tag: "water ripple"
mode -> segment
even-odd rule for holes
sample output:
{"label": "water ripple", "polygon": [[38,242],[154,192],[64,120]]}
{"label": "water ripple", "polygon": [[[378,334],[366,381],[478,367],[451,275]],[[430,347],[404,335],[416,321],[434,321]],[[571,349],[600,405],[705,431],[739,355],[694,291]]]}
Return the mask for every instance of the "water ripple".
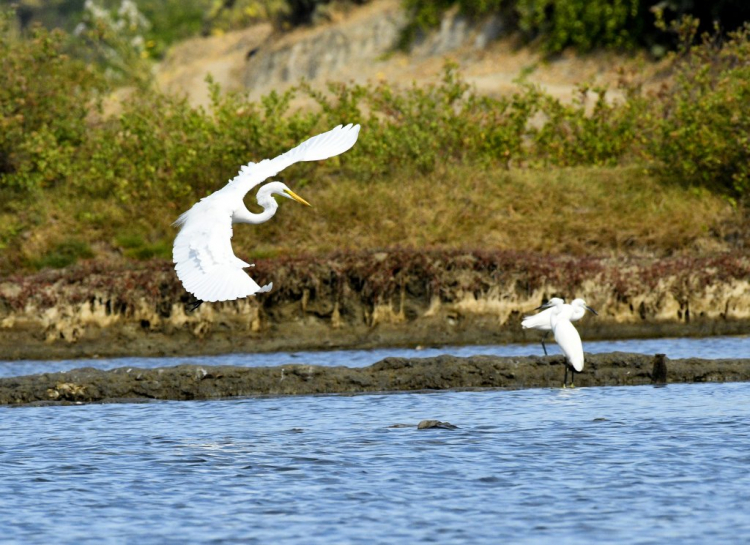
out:
{"label": "water ripple", "polygon": [[[675,385],[653,387],[554,389],[417,394],[234,399],[230,400],[0,409],[0,523],[5,541],[36,543],[55,541],[83,543],[118,542],[167,543],[196,542],[321,543],[499,543],[569,543],[626,541],[634,543],[731,543],[750,532],[750,454],[750,383]],[[436,418],[460,426],[455,430],[416,430],[417,421]],[[410,427],[389,427],[408,422]]]}
{"label": "water ripple", "polygon": [[[345,365],[349,367],[365,367],[389,357],[432,357],[447,354],[463,357],[478,355],[515,356],[542,355],[540,344],[522,344],[426,347],[422,348],[389,348],[366,350],[295,352],[285,352],[246,354],[239,353],[216,356],[170,357],[148,358],[144,357],[104,358],[44,361],[40,360],[0,361],[0,378],[50,372],[57,372],[86,367],[108,370],[126,367],[148,368],[174,366],[181,364],[208,365],[230,365],[254,367],[283,365],[293,363],[327,366]],[[587,353],[605,353],[618,351],[648,354],[665,353],[669,358],[676,359],[693,357],[711,359],[746,357],[750,352],[750,336],[718,336],[703,338],[638,339],[610,341],[584,341],[584,347]],[[549,354],[561,354],[554,341],[548,341]]]}

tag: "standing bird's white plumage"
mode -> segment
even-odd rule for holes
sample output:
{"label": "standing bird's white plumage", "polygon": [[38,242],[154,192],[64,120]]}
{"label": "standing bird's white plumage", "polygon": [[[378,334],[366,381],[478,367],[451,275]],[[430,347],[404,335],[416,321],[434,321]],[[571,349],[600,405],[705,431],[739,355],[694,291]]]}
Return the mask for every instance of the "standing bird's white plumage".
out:
{"label": "standing bird's white plumage", "polygon": [[[563,383],[564,388],[567,383],[568,368],[572,369],[574,377],[575,372],[582,372],[584,365],[584,354],[580,336],[571,321],[574,311],[572,305],[565,305],[560,299],[554,298],[542,307],[549,307],[551,311],[550,321],[552,330],[555,340],[562,350],[566,360],[565,365],[565,375]],[[573,380],[571,380],[571,387],[573,384]]]}
{"label": "standing bird's white plumage", "polygon": [[562,304],[564,308],[571,308],[570,321],[572,322],[580,320],[585,314],[587,310],[591,312],[595,315],[598,315],[596,311],[587,305],[584,299],[578,298],[574,299],[571,304],[565,304],[563,299],[559,298],[551,298],[546,305],[537,308],[546,308],[535,315],[527,316],[522,320],[522,329],[534,329],[546,332],[541,341],[545,355],[547,355],[546,347],[544,341],[546,337],[552,329],[551,320],[552,315],[555,311],[554,305]]}
{"label": "standing bird's white plumage", "polygon": [[209,302],[233,300],[271,289],[271,284],[261,287],[242,269],[251,266],[235,256],[231,246],[232,224],[237,223],[259,224],[269,220],[279,207],[273,195],[283,196],[310,206],[306,201],[291,191],[285,184],[278,182],[268,183],[258,191],[257,200],[264,212],[257,214],[251,213],[244,204],[243,199],[246,193],[265,180],[296,162],[321,160],[344,153],[356,143],[361,126],[351,125],[339,126],[327,132],[311,138],[289,151],[273,159],[245,165],[226,186],[200,201],[179,217],[175,223],[180,229],[173,246],[173,259],[177,274],[186,290],[200,300]]}
{"label": "standing bird's white plumage", "polygon": [[570,308],[558,307],[557,312],[552,314],[551,321],[553,334],[556,342],[560,347],[568,362],[575,372],[582,372],[584,364],[584,356],[581,338],[571,321],[572,311]]}

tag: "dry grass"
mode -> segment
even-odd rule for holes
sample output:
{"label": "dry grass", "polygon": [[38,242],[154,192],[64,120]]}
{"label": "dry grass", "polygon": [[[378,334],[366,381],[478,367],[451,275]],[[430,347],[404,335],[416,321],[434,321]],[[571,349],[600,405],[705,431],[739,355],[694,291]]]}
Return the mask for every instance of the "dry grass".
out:
{"label": "dry grass", "polygon": [[739,216],[726,201],[709,193],[663,185],[638,168],[599,169],[591,168],[509,171],[502,169],[486,170],[464,166],[456,166],[428,176],[404,175],[402,179],[376,182],[368,185],[347,180],[338,180],[296,188],[292,177],[288,184],[313,203],[313,209],[302,209],[283,202],[276,218],[265,225],[248,229],[238,226],[234,240],[237,251],[260,256],[275,253],[321,252],[398,247],[415,248],[516,250],[549,253],[591,254],[646,253],[669,255],[687,249],[720,249],[722,224],[740,222]]}
{"label": "dry grass", "polygon": [[[365,183],[341,178],[296,182],[294,167],[285,173],[284,181],[314,205],[310,209],[284,199],[275,218],[262,226],[236,226],[233,244],[237,255],[254,259],[289,255],[321,255],[339,251],[363,251],[393,248],[411,249],[513,251],[584,256],[705,254],[729,248],[723,239],[726,230],[743,232],[741,215],[723,199],[705,191],[664,185],[638,168],[524,170],[484,169],[466,165],[455,165],[427,175],[405,173],[398,178]],[[22,233],[20,248],[9,248],[5,255],[21,255],[20,260],[2,262],[4,272],[45,266],[61,245],[88,245],[99,260],[169,258],[175,230],[170,224],[181,211],[172,202],[128,207],[113,200],[85,201],[62,192],[25,212],[36,216],[34,228]],[[12,229],[12,216],[1,217],[4,229]],[[250,194],[245,200],[252,209],[255,197]]]}

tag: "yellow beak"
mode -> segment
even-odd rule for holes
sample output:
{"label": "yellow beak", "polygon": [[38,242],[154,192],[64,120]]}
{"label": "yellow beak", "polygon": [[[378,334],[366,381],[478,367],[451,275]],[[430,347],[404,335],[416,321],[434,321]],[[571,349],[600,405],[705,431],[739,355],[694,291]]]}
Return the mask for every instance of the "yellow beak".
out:
{"label": "yellow beak", "polygon": [[308,202],[299,196],[289,189],[285,189],[284,192],[290,196],[290,197],[298,202],[307,206],[312,206]]}

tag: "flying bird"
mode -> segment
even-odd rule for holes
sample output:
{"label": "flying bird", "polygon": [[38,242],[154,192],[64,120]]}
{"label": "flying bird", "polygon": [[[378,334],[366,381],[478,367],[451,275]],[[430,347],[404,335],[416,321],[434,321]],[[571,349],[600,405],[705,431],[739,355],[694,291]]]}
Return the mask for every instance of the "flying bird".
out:
{"label": "flying bird", "polygon": [[261,287],[242,269],[252,266],[235,256],[231,245],[232,225],[237,223],[260,224],[272,219],[279,205],[274,196],[289,198],[310,207],[308,202],[296,194],[283,183],[276,181],[267,184],[260,188],[257,194],[257,201],[264,211],[256,214],[249,211],[243,201],[244,196],[253,188],[296,162],[321,160],[342,154],[353,147],[357,140],[360,126],[349,124],[315,136],[289,151],[275,158],[242,166],[238,174],[223,188],[202,199],[173,223],[181,229],[174,240],[173,253],[176,273],[186,290],[198,299],[194,309],[203,302],[212,302],[233,300],[268,291],[273,287],[271,283]]}
{"label": "flying bird", "polygon": [[[551,306],[536,314],[525,317],[522,322],[522,329],[534,329],[546,332],[541,341],[545,356],[547,355],[547,350],[545,344],[545,339],[552,330],[551,321],[551,316],[554,310]],[[570,319],[571,323],[579,320],[585,315],[586,309],[595,315],[599,315],[596,311],[587,305],[584,299],[578,298],[573,300],[571,304],[565,306],[573,309]],[[554,305],[559,301],[564,305],[564,300],[560,298],[551,298],[548,303]],[[534,310],[536,310],[546,307],[544,305]]]}

